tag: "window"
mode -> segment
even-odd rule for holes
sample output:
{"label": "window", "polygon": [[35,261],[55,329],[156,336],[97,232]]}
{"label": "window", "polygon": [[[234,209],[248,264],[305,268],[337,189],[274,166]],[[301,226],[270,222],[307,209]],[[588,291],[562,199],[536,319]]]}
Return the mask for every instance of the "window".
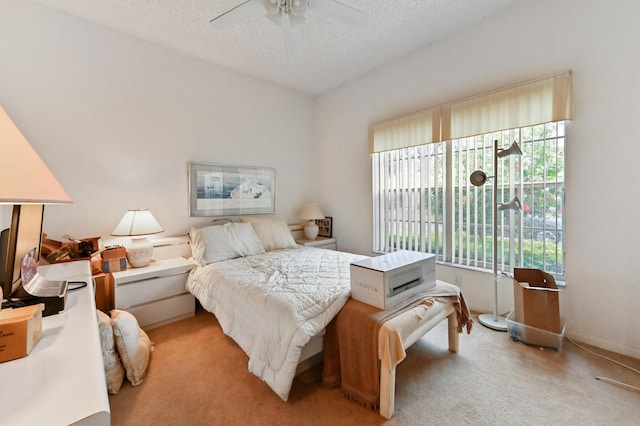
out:
{"label": "window", "polygon": [[[405,249],[433,253],[439,261],[481,269],[491,269],[493,265],[493,244],[497,244],[498,269],[508,271],[514,267],[541,268],[562,280],[564,274],[563,211],[564,199],[565,121],[554,122],[386,151],[372,153],[373,180],[374,251],[383,252]],[[498,159],[498,203],[505,203],[517,196],[521,202],[522,212],[511,210],[493,212],[493,185],[475,187],[470,184],[469,177],[474,170],[482,170],[492,177],[495,142],[501,149],[516,141],[522,150],[523,156],[513,155]],[[493,216],[498,213],[497,240],[493,242]]]}
{"label": "window", "polygon": [[[555,275],[559,279],[564,279],[564,225],[563,221],[565,146],[565,121],[573,118],[571,71],[566,71],[376,123],[371,128],[370,148],[373,164],[374,251],[383,252],[405,249],[435,253],[439,261],[481,269],[492,269],[495,263],[498,270],[507,272],[514,267],[540,268]],[[471,185],[469,178],[474,170],[480,170],[491,176],[492,184],[479,187]],[[518,212],[501,208],[517,198],[522,209]],[[523,155],[511,155],[509,148],[515,141]]]}

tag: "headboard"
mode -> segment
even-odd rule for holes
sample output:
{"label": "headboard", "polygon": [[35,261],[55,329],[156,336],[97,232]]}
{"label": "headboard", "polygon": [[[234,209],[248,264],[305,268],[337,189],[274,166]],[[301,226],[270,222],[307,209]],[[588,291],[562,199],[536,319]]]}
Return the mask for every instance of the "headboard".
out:
{"label": "headboard", "polygon": [[304,224],[290,224],[288,225],[294,239],[294,240],[298,240],[306,238],[305,237],[303,228]]}

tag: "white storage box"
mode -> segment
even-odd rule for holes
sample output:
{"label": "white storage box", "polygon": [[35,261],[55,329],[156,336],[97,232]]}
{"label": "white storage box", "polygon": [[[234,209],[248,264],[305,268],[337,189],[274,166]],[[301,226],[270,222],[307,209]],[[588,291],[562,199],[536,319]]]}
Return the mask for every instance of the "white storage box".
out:
{"label": "white storage box", "polygon": [[560,319],[561,323],[561,331],[558,333],[554,333],[549,331],[519,323],[520,322],[515,321],[515,313],[513,310],[506,319],[507,325],[507,330],[510,337],[514,340],[522,342],[529,345],[555,349],[561,352],[566,326],[564,319]]}
{"label": "white storage box", "polygon": [[354,262],[350,266],[351,298],[381,309],[385,310],[420,292],[424,291],[435,286],[436,279],[435,268],[435,255],[410,251],[402,250],[380,256],[369,258]]}

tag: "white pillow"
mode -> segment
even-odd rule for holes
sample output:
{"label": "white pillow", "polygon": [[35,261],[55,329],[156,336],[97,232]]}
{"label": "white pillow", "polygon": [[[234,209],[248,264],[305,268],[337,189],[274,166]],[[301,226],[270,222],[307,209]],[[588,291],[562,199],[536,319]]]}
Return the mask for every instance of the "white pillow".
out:
{"label": "white pillow", "polygon": [[111,316],[116,345],[126,372],[127,377],[134,387],[141,384],[146,373],[151,353],[154,349],[154,345],[150,340],[146,333],[140,328],[136,319],[133,315],[125,311],[115,309],[111,311]]}
{"label": "white pillow", "polygon": [[230,256],[234,257],[245,256],[264,253],[265,249],[262,244],[252,225],[247,223],[233,223],[224,225],[227,239],[227,244]]}
{"label": "white pillow", "polygon": [[224,225],[210,226],[198,229],[191,229],[192,253],[197,262],[203,266],[208,264],[238,257],[264,253],[265,249],[262,245],[251,224],[241,223],[228,223]]}
{"label": "white pillow", "polygon": [[287,224],[283,219],[268,217],[241,217],[242,222],[251,223],[263,246],[266,251],[270,251],[276,249],[297,248],[297,244],[294,239]]}
{"label": "white pillow", "polygon": [[226,238],[223,224],[218,226],[210,226],[198,229],[192,228],[190,233],[192,254],[196,261],[201,265],[205,265],[211,263],[229,259],[228,250],[226,242]]}
{"label": "white pillow", "polygon": [[112,322],[111,318],[106,314],[99,310],[97,310],[98,325],[102,352],[107,389],[110,394],[118,394],[124,380],[125,372],[119,355],[115,346]]}

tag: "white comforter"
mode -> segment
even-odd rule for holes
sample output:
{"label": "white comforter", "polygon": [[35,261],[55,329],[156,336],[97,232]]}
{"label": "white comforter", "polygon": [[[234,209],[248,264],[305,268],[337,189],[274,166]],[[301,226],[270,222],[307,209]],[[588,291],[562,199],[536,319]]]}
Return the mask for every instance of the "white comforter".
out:
{"label": "white comforter", "polygon": [[249,370],[264,381],[286,402],[288,398],[302,348],[332,320],[349,298],[350,263],[365,256],[310,247],[300,247],[295,249],[276,250],[261,254],[224,261],[197,268],[191,272],[186,288],[198,298],[204,308],[216,316],[224,332],[236,341],[249,357]]}

